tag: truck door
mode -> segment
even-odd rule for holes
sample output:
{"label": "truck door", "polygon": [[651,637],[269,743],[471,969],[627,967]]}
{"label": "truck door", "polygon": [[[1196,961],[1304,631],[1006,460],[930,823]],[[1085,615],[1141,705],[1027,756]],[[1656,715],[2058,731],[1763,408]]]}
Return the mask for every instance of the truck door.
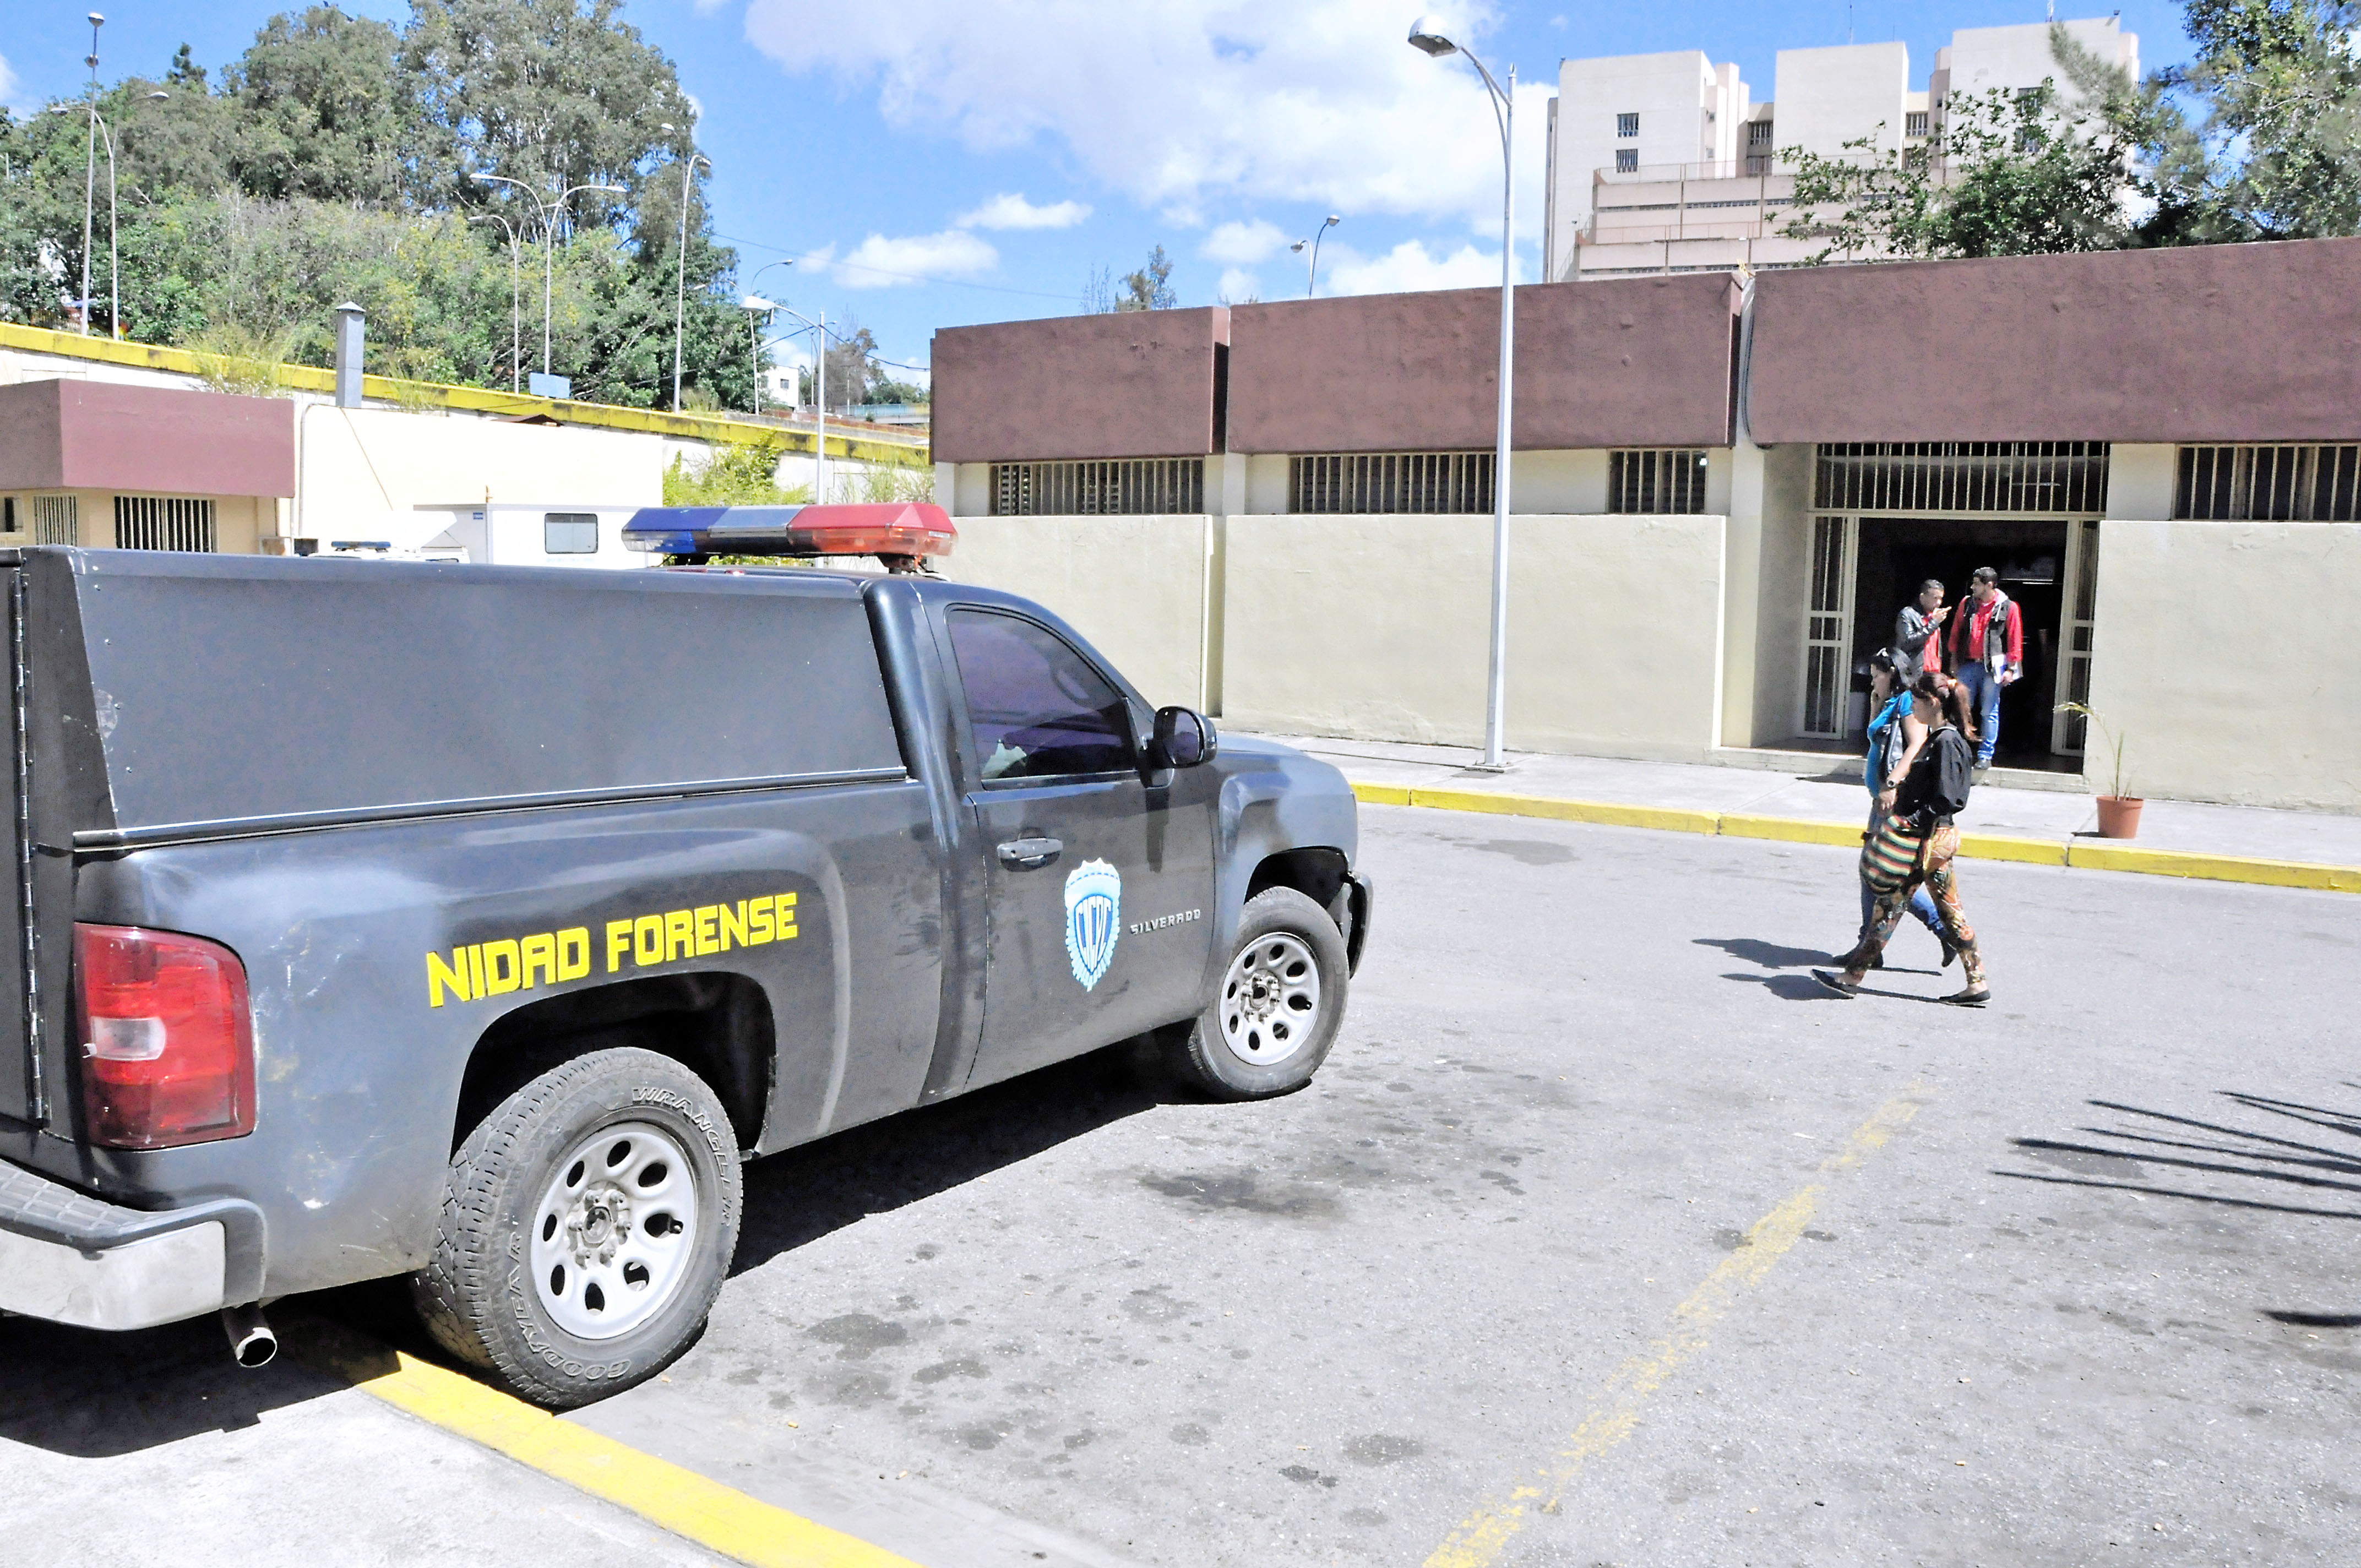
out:
{"label": "truck door", "polygon": [[1202,1007],[1213,887],[1213,769],[1195,769],[1143,779],[1130,702],[1107,676],[1047,625],[999,608],[956,607],[946,617],[970,729],[966,806],[974,817],[988,902],[984,1016],[972,1082],[997,1080],[1175,1021]]}

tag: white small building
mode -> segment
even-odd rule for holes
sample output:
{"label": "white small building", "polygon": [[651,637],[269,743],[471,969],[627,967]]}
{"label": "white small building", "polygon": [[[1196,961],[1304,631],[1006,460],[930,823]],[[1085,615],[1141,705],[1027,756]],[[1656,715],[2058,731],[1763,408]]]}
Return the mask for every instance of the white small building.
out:
{"label": "white small building", "polygon": [[[608,569],[640,568],[660,564],[662,557],[623,548],[620,532],[640,508],[609,502],[508,502],[424,505],[417,509],[422,531],[448,521],[416,546],[416,554],[427,559],[460,560],[480,565],[569,566]],[[344,542],[323,541],[323,550],[336,550]]]}

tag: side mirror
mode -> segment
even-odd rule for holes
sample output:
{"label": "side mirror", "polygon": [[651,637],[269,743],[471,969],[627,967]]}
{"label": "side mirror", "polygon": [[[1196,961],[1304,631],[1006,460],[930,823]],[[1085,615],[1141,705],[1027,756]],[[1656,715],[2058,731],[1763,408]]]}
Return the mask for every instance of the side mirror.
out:
{"label": "side mirror", "polygon": [[1148,751],[1150,766],[1159,769],[1191,768],[1211,761],[1217,754],[1218,738],[1212,721],[1186,707],[1170,706],[1158,709]]}

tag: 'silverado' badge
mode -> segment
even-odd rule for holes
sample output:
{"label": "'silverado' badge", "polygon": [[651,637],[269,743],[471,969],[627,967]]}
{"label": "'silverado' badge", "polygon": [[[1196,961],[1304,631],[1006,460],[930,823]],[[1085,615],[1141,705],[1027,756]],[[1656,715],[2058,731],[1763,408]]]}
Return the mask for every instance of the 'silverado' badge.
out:
{"label": "'silverado' badge", "polygon": [[1074,978],[1089,992],[1108,971],[1120,931],[1120,872],[1104,861],[1093,858],[1072,870],[1065,881],[1066,941]]}

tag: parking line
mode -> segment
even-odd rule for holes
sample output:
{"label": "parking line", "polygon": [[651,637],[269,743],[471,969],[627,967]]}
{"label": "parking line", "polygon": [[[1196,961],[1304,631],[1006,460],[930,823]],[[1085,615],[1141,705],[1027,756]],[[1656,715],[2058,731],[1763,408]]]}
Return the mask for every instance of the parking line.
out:
{"label": "parking line", "polygon": [[[1708,1346],[1708,1331],[1795,1245],[1812,1218],[1826,1187],[1817,1181],[1793,1194],[1756,1222],[1741,1245],[1675,1309],[1673,1332],[1617,1368],[1598,1392],[1582,1421],[1552,1459],[1468,1514],[1425,1562],[1425,1568],[1490,1568],[1535,1512],[1555,1514],[1565,1491],[1589,1462],[1602,1456],[1632,1436],[1645,1403],[1680,1366]],[[1828,1176],[1856,1168],[1912,1118],[1922,1102],[1923,1085],[1915,1085],[1883,1106],[1852,1133],[1844,1148],[1822,1163],[1819,1172]]]}
{"label": "parking line", "polygon": [[337,1324],[305,1322],[293,1347],[301,1357],[378,1399],[625,1509],[714,1552],[756,1568],[918,1568],[905,1558],[771,1505],[568,1421],[445,1368],[377,1343]]}

